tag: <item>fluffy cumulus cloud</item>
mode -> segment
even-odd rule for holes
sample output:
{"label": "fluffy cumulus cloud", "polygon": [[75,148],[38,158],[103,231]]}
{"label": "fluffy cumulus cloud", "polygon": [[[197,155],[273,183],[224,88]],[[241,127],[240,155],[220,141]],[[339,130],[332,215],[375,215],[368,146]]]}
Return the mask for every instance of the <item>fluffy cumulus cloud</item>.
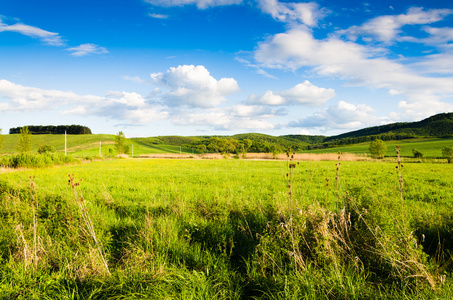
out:
{"label": "fluffy cumulus cloud", "polygon": [[195,5],[200,9],[205,9],[210,7],[230,5],[234,4],[238,4],[242,3],[242,0],[145,0],[145,2],[155,6],[170,7],[174,6]]}
{"label": "fluffy cumulus cloud", "polygon": [[296,23],[303,24],[307,26],[312,27],[317,26],[319,20],[323,18],[328,12],[325,8],[320,8],[318,4],[314,2],[280,2],[277,0],[258,0],[258,5],[263,12],[271,15],[275,19],[281,22],[290,23]]}
{"label": "fluffy cumulus cloud", "polygon": [[72,103],[94,103],[102,100],[102,97],[89,95],[81,96],[71,92],[52,90],[47,90],[19,85],[6,80],[0,80],[0,96],[1,104],[0,111],[14,111],[18,112],[25,111],[31,111],[48,110],[56,106],[69,104]]}
{"label": "fluffy cumulus cloud", "polygon": [[61,36],[57,33],[44,30],[37,27],[28,25],[21,23],[17,23],[12,25],[8,25],[2,22],[2,20],[0,17],[0,32],[14,32],[18,33],[34,38],[38,39],[44,43],[49,45],[56,46],[64,46],[64,42]]}
{"label": "fluffy cumulus cloud", "polygon": [[88,55],[93,54],[104,54],[109,53],[107,49],[91,43],[86,43],[88,44],[82,44],[76,47],[72,47],[65,49],[68,51],[72,52],[71,55],[79,57]]}
{"label": "fluffy cumulus cloud", "polygon": [[154,73],[150,76],[158,86],[167,90],[162,93],[162,98],[168,106],[176,106],[185,105],[191,107],[214,107],[225,101],[227,96],[239,90],[237,82],[232,78],[222,78],[218,80],[211,76],[209,72],[204,66],[184,65],[176,67],[172,67],[164,73]]}
{"label": "fluffy cumulus cloud", "polygon": [[242,116],[234,113],[235,109],[229,110],[230,109],[224,110],[216,108],[200,112],[187,112],[176,115],[173,119],[173,122],[178,125],[202,126],[211,128],[215,130],[230,130],[234,131],[241,130],[258,131],[275,129],[275,125],[268,121],[267,121],[265,117],[261,118],[256,116],[253,117],[249,116]]}
{"label": "fluffy cumulus cloud", "polygon": [[335,92],[334,89],[329,89],[318,87],[312,84],[307,80],[299,84],[288,90],[279,92],[267,91],[261,96],[253,95],[249,96],[248,102],[253,103],[257,103],[265,105],[276,105],[299,104],[314,106],[321,105],[335,96]]}
{"label": "fluffy cumulus cloud", "polygon": [[362,128],[370,124],[375,124],[382,121],[373,115],[374,110],[370,107],[364,104],[355,105],[344,101],[339,101],[337,104],[329,106],[328,108],[323,109],[312,115],[301,119],[297,121],[292,121],[287,125],[291,127],[308,128],[322,128],[326,130],[346,129],[347,130]]}
{"label": "fluffy cumulus cloud", "polygon": [[345,30],[339,31],[340,34],[344,34],[353,40],[357,40],[359,37],[372,38],[382,42],[390,43],[396,39],[405,39],[399,36],[402,32],[401,28],[406,25],[414,25],[429,24],[440,21],[446,16],[452,14],[453,10],[449,9],[439,9],[423,10],[423,8],[417,7],[411,7],[406,14],[380,16],[372,19],[359,26],[353,26]]}
{"label": "fluffy cumulus cloud", "polygon": [[[428,77],[417,73],[409,66],[403,64],[399,61],[386,58],[378,49],[361,45],[350,41],[344,41],[337,37],[333,36],[321,40],[315,39],[310,31],[296,28],[283,33],[275,35],[259,45],[255,53],[255,58],[261,65],[269,68],[308,69],[322,76],[338,78],[347,81],[350,86],[366,86],[372,88],[381,88],[386,89],[393,95],[395,91],[409,103],[424,103],[426,107],[431,107],[431,102],[441,108],[441,100],[453,96],[453,77]],[[424,114],[428,114],[427,109]]]}
{"label": "fluffy cumulus cloud", "polygon": [[55,90],[47,90],[19,85],[6,80],[0,80],[0,112],[12,112],[43,111],[58,109],[62,114],[91,115],[95,115],[117,120],[138,124],[145,124],[155,120],[160,120],[165,118],[169,115],[163,108],[155,105],[149,105],[143,97],[137,93],[110,91],[106,96],[80,95],[72,92]]}

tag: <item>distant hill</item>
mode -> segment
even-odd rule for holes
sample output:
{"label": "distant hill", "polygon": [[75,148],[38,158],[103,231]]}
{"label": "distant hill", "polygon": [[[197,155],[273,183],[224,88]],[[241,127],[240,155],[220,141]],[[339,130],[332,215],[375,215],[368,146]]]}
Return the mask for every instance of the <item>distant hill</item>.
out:
{"label": "distant hill", "polygon": [[348,138],[353,138],[369,136],[383,136],[387,135],[393,139],[399,139],[394,137],[400,136],[404,138],[411,137],[442,137],[453,136],[453,113],[442,113],[430,117],[418,122],[395,123],[379,126],[371,127],[342,134],[328,137],[323,141],[326,142]]}
{"label": "distant hill", "polygon": [[150,145],[162,144],[187,147],[196,147],[202,144],[208,144],[208,140],[213,138],[228,139],[232,139],[242,142],[249,140],[253,142],[253,146],[249,149],[252,151],[266,151],[270,148],[286,149],[290,147],[295,150],[308,150],[341,146],[371,141],[375,139],[390,140],[398,140],[425,137],[448,137],[453,136],[453,113],[441,113],[417,122],[404,122],[371,127],[349,132],[334,136],[287,135],[279,136],[274,136],[257,133],[238,134],[230,136],[194,136],[190,137],[172,136],[163,136],[141,139],[141,143]]}
{"label": "distant hill", "polygon": [[[184,151],[188,153],[217,152],[227,149],[236,153],[249,152],[264,152],[271,153],[284,151],[290,147],[295,151],[312,150],[339,147],[361,143],[365,143],[378,138],[387,141],[420,138],[444,138],[453,137],[453,113],[438,114],[417,122],[394,123],[380,126],[371,127],[349,132],[334,136],[287,135],[277,136],[255,133],[238,134],[229,136],[163,136],[139,138],[131,138],[130,142],[135,144],[134,154],[154,152],[178,152]],[[71,135],[68,139],[68,147],[72,147],[71,151],[82,151],[84,155],[99,153],[99,142],[102,141],[102,146],[105,151],[113,151],[114,135],[92,135],[89,128],[79,125],[61,126],[29,126],[30,131],[36,134],[33,140],[33,152],[40,145],[52,145],[59,151],[63,151],[64,141],[58,134],[64,133],[64,129]],[[2,153],[12,153],[16,151],[19,135],[12,134],[4,137]],[[19,133],[20,127],[10,129],[10,133]]]}

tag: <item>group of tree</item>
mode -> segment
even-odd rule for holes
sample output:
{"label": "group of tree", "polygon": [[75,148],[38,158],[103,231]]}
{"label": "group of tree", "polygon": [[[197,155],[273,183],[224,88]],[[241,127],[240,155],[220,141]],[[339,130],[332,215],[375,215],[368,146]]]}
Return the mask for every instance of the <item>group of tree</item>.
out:
{"label": "group of tree", "polygon": [[[25,126],[31,134],[65,134],[65,132],[68,134],[92,134],[92,133],[89,127],[78,125],[60,125],[56,126],[50,125],[46,126],[42,126]],[[23,127],[10,128],[9,133],[12,134],[20,134]]]}

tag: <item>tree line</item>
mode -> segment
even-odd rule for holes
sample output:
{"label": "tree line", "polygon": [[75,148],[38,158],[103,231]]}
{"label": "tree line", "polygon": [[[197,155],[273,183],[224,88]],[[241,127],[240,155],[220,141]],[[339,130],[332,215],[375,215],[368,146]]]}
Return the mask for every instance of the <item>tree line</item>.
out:
{"label": "tree line", "polygon": [[[38,125],[36,126],[23,126],[28,128],[28,131],[32,134],[64,134],[65,132],[68,134],[92,134],[92,133],[89,127],[78,125],[61,125],[55,126],[51,125],[45,126]],[[24,127],[17,127],[9,129],[9,134],[20,134]]]}

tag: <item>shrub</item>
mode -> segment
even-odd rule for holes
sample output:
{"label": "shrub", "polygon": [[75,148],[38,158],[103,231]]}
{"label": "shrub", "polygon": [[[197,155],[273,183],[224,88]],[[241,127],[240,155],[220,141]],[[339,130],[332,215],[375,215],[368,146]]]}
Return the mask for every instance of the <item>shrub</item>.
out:
{"label": "shrub", "polygon": [[442,156],[447,158],[448,163],[452,163],[453,161],[453,146],[444,146],[442,149]]}
{"label": "shrub", "polygon": [[65,156],[61,154],[49,153],[39,154],[22,153],[8,157],[3,157],[0,164],[6,167],[17,168],[23,167],[34,168],[46,167],[51,166],[58,164],[74,163],[79,161],[74,158],[70,156]]}
{"label": "shrub", "polygon": [[54,153],[56,151],[55,147],[48,145],[41,145],[38,150],[39,155],[40,154],[49,153]]}
{"label": "shrub", "polygon": [[423,157],[423,153],[422,153],[417,149],[412,149],[412,152],[414,156],[414,158],[421,158]]}

